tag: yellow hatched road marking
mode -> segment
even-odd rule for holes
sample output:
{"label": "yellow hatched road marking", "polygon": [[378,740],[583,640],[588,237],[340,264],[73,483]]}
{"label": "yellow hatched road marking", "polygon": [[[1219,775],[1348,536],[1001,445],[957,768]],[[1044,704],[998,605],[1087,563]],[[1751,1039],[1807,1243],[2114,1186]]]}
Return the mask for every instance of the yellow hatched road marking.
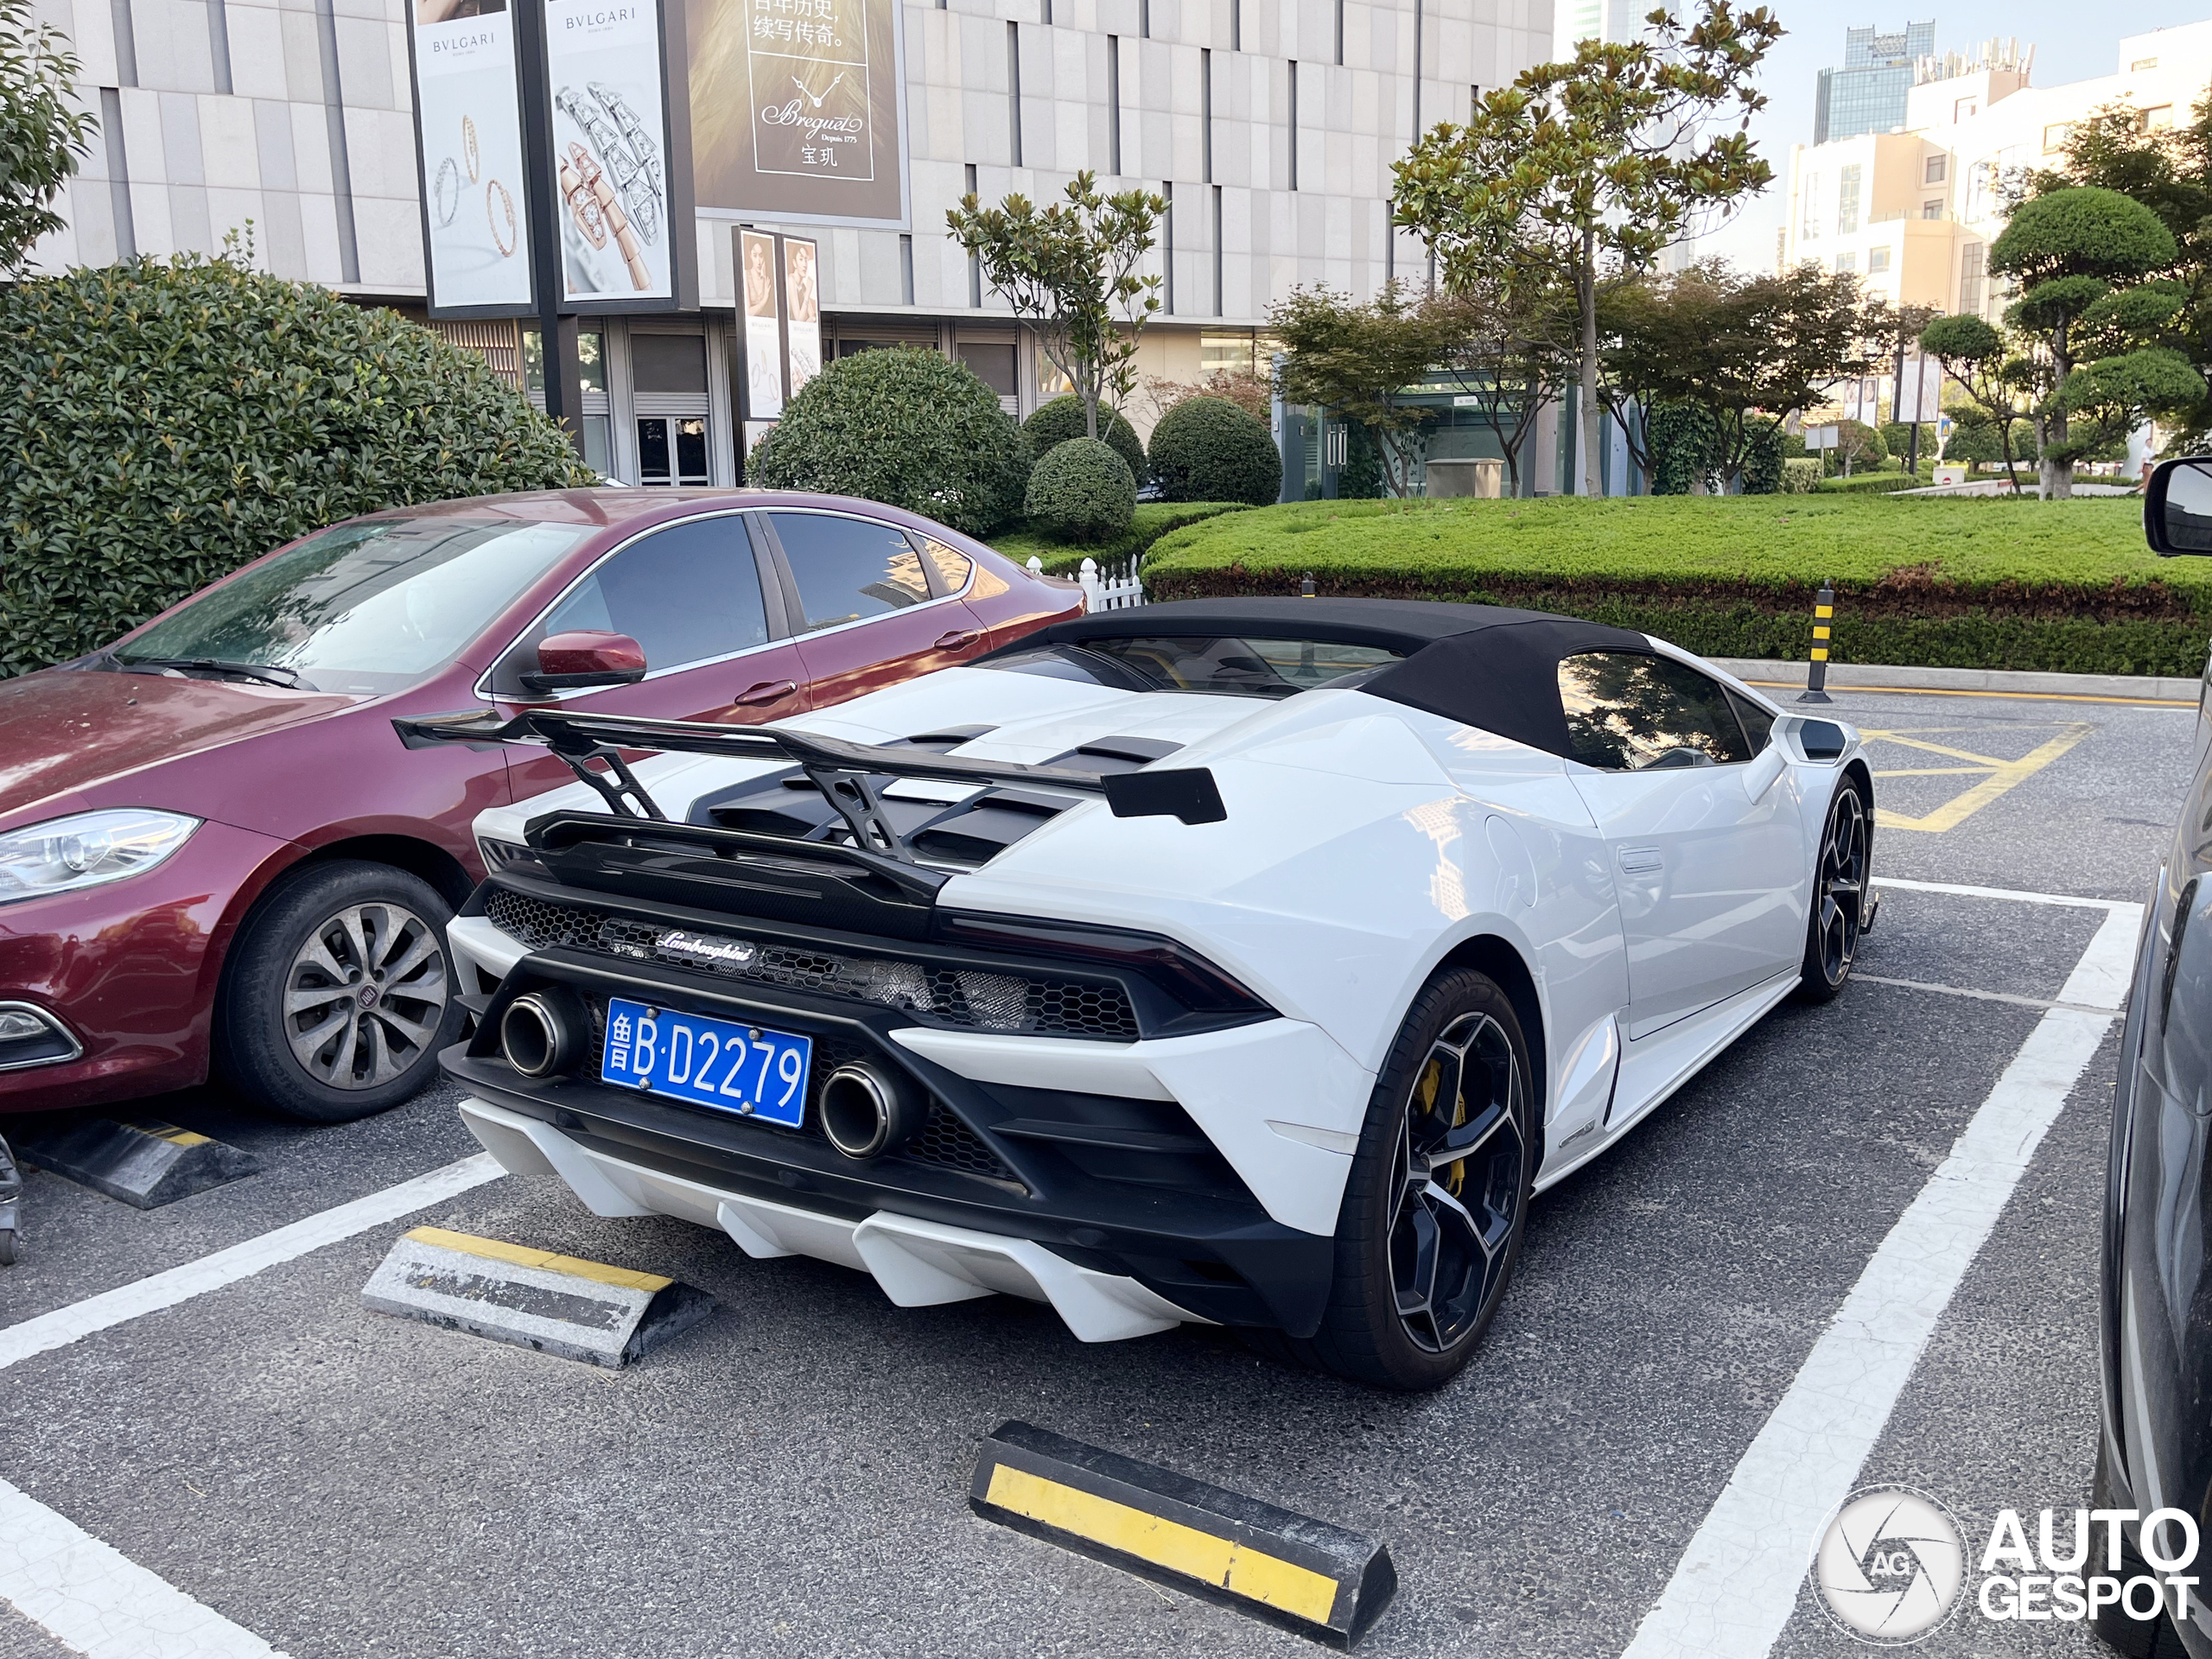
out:
{"label": "yellow hatched road marking", "polygon": [[2072,723],[2026,755],[2012,760],[1975,753],[1897,732],[1868,730],[1861,733],[1865,741],[1892,743],[1972,764],[1958,768],[1929,769],[1927,773],[1901,772],[1879,773],[1876,776],[1983,774],[1981,781],[1927,815],[1914,817],[1878,807],[1875,822],[1880,827],[1941,833],[1950,830],[2069,752],[2094,729],[2091,723]]}
{"label": "yellow hatched road marking", "polygon": [[1329,1577],[1238,1543],[1000,1463],[993,1471],[985,1501],[1007,1510],[1315,1623],[1327,1622],[1338,1586]]}
{"label": "yellow hatched road marking", "polygon": [[674,1282],[672,1279],[425,1225],[410,1230],[405,1236],[416,1241],[488,1259],[563,1274],[613,1286],[657,1294]]}

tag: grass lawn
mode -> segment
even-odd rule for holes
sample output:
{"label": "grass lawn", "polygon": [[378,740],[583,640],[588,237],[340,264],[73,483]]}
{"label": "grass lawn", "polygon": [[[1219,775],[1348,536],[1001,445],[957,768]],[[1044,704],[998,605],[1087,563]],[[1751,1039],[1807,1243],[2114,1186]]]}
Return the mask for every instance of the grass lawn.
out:
{"label": "grass lawn", "polygon": [[1154,545],[1144,570],[1147,589],[1158,600],[1238,593],[1294,593],[1309,571],[1323,593],[1464,600],[1529,606],[1642,628],[1710,655],[1802,658],[1808,643],[1810,597],[1824,577],[1838,585],[1838,660],[2082,671],[2194,675],[2202,667],[2212,614],[2212,559],[2158,559],[2144,545],[2138,499],[2100,497],[2054,504],[2002,498],[1921,499],[1835,494],[1414,503],[1311,502],[1256,510],[1170,531]]}
{"label": "grass lawn", "polygon": [[1128,532],[1106,543],[1085,546],[1062,543],[1027,527],[995,536],[989,543],[995,550],[1023,565],[1033,556],[1040,559],[1047,575],[1074,575],[1085,556],[1094,557],[1102,564],[1124,562],[1134,554],[1149,549],[1159,537],[1172,531],[1224,514],[1248,511],[1238,503],[1140,502]]}

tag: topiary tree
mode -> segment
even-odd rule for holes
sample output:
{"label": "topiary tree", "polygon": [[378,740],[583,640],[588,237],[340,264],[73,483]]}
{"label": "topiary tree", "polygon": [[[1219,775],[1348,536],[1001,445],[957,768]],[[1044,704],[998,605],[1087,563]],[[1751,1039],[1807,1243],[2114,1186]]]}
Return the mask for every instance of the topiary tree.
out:
{"label": "topiary tree", "polygon": [[973,372],[931,350],[900,347],[861,353],[828,365],[786,404],[779,423],[755,447],[748,461],[748,477],[765,486],[856,496],[921,512],[971,535],[985,535],[1020,514],[1032,463],[1030,441]]}
{"label": "topiary tree", "polygon": [[89,146],[98,124],[91,111],[73,107],[69,96],[80,67],[65,37],[53,28],[38,24],[31,0],[0,0],[0,269],[3,276],[19,270],[34,244],[66,224],[52,206]]}
{"label": "topiary tree", "polygon": [[[1041,458],[1057,446],[1072,438],[1089,436],[1086,416],[1081,399],[1071,392],[1040,405],[1022,425],[1035,455]],[[1147,461],[1143,442],[1130,423],[1116,410],[1101,409],[1098,439],[1109,444],[1126,463],[1133,477],[1141,483],[1147,475]]]}
{"label": "topiary tree", "polygon": [[1649,489],[1653,495],[1710,494],[1721,444],[1719,426],[1711,410],[1701,404],[1684,399],[1655,403],[1649,416],[1646,438],[1651,459]]}
{"label": "topiary tree", "polygon": [[[2178,294],[2164,292],[2145,280],[2174,264],[2179,251],[2174,235],[2150,208],[2113,189],[2085,186],[2057,188],[2022,201],[1988,251],[1988,270],[2021,283],[2021,296],[2006,310],[2005,321],[2027,345],[2020,360],[2037,435],[2039,484],[2046,499],[2070,497],[2074,464],[2086,448],[2070,429],[2075,411],[2105,411],[2112,397],[2141,394],[2153,400],[2146,404],[2121,404],[2113,417],[2122,420],[2157,411],[2164,398],[2187,398],[2189,377],[2172,372],[2173,362],[2145,360],[2124,365],[2114,359],[2160,345],[2159,332],[2183,304]],[[2097,377],[2069,385],[2086,356],[2084,344],[2099,358]]]}
{"label": "topiary tree", "polygon": [[1057,445],[1038,462],[1030,477],[1024,503],[1031,522],[1061,541],[1096,543],[1124,533],[1133,520],[1136,498],[1135,478],[1117,450],[1103,441],[1077,436]]}
{"label": "topiary tree", "polygon": [[594,482],[560,430],[490,372],[481,358],[387,310],[353,305],[327,289],[257,273],[239,259],[184,255],[168,264],[149,259],[27,282],[0,294],[0,671],[17,674],[91,651],[257,556],[334,520],[396,505]]}
{"label": "topiary tree", "polygon": [[1147,460],[1163,498],[1172,501],[1234,501],[1256,505],[1270,505],[1279,498],[1282,474],[1281,458],[1266,425],[1231,401],[1210,396],[1188,398],[1168,411],[1154,429]]}

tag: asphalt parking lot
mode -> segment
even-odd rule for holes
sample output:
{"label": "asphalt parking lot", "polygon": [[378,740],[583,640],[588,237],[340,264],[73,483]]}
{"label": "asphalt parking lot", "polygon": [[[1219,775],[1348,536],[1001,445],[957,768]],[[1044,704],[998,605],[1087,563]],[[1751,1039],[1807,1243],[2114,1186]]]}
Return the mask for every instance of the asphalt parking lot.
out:
{"label": "asphalt parking lot", "polygon": [[[2190,710],[2108,702],[1843,692],[1839,710],[1877,738],[1877,875],[1898,880],[1837,1004],[1779,1009],[1605,1159],[1538,1202],[1516,1284],[1481,1354],[1452,1386],[1429,1397],[1389,1397],[1276,1366],[1205,1327],[1085,1347],[1048,1310],[1002,1298],[899,1310],[864,1276],[803,1258],[756,1262],[722,1236],[667,1219],[597,1220],[556,1185],[504,1178],[65,1344],[0,1363],[0,1480],[295,1659],[514,1656],[1288,1654],[1301,1639],[976,1519],[965,1500],[978,1439],[1013,1417],[1385,1538],[1402,1588],[1360,1651],[1379,1655],[1666,1652],[1653,1608],[1680,1602],[1685,1557],[1714,1538],[1709,1522],[1873,1256],[2114,918],[2145,896],[2189,772]],[[1853,1484],[1900,1481],[1941,1497],[1976,1538],[1997,1510],[2086,1505],[2096,1427],[2095,1247],[2116,1016],[1910,1368]],[[315,1132],[264,1124],[205,1094],[149,1104],[155,1115],[257,1152],[263,1174],[145,1213],[37,1172],[27,1181],[25,1262],[0,1274],[0,1345],[7,1329],[448,1166],[476,1152],[443,1088],[380,1120]],[[719,1299],[712,1318],[626,1371],[607,1372],[365,1311],[359,1292],[396,1235],[421,1221],[679,1278]],[[2102,1650],[2075,1624],[1993,1625],[1962,1618],[1924,1644],[1928,1654]],[[1789,1656],[1858,1652],[1802,1592],[1770,1650]],[[0,1656],[70,1651],[0,1601]],[[1943,889],[1993,888],[2105,903],[2043,903]]]}

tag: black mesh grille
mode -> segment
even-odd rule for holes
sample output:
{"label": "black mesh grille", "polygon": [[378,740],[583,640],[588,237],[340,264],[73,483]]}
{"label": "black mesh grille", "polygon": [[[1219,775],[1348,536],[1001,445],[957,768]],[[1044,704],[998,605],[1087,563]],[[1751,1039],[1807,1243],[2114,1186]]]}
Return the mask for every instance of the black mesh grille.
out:
{"label": "black mesh grille", "polygon": [[774,944],[729,935],[651,924],[588,906],[556,903],[497,887],[486,896],[486,914],[493,925],[532,949],[567,948],[639,961],[653,961],[744,981],[847,997],[912,1012],[928,1023],[972,1029],[1128,1040],[1141,1034],[1127,995],[1118,984],[1053,977],[931,967],[922,963]]}
{"label": "black mesh grille", "polygon": [[[1020,1185],[1020,1178],[968,1125],[940,1103],[933,1102],[931,1115],[924,1128],[899,1155],[917,1162]],[[757,1128],[820,1135],[820,1096],[828,1078],[840,1065],[871,1057],[871,1049],[861,1043],[840,1037],[817,1035],[813,1037],[805,1114],[801,1132],[753,1119],[746,1120]],[[594,1000],[590,1006],[593,1037],[586,1065],[579,1069],[594,1078],[601,1073],[607,1021],[605,1001]]]}

